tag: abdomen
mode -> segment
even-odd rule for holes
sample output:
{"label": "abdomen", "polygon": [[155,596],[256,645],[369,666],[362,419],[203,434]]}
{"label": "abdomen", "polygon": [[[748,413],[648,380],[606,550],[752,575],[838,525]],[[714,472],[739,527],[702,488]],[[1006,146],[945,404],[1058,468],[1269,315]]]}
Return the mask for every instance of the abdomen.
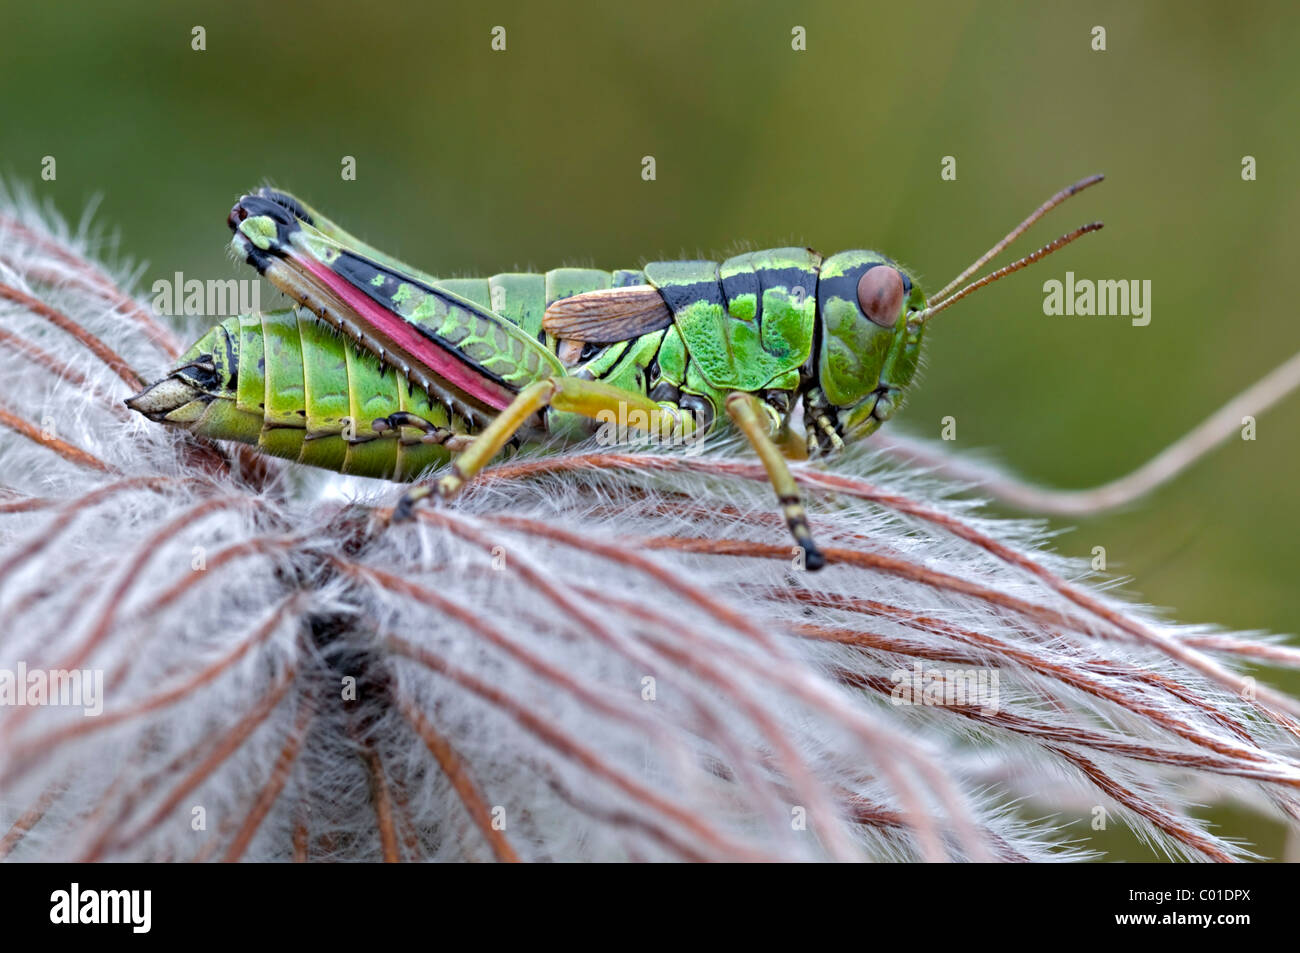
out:
{"label": "abdomen", "polygon": [[410,427],[377,434],[371,422],[403,410],[458,433],[474,433],[472,426],[390,369],[380,370],[379,360],[351,345],[303,308],[232,317],[208,331],[187,353],[169,377],[202,387],[193,399],[154,419],[185,427],[201,437],[244,442],[279,457],[348,474],[396,480],[412,480],[424,469],[446,463],[450,453],[440,445],[421,442],[422,432]]}

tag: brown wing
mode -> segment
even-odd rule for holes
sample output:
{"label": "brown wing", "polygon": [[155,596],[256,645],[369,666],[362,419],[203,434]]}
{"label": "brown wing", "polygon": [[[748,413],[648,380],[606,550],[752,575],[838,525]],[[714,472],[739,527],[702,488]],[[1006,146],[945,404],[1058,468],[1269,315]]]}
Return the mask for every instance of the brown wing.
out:
{"label": "brown wing", "polygon": [[560,339],[596,343],[613,343],[632,339],[646,333],[668,327],[673,321],[671,312],[658,291],[649,284],[588,292],[553,302],[546,310],[542,324],[544,330]]}

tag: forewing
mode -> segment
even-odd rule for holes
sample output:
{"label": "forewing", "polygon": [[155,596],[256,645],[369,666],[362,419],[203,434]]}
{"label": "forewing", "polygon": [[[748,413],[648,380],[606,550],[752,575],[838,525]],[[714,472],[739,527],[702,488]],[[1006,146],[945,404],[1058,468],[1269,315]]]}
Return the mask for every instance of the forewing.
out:
{"label": "forewing", "polygon": [[553,302],[547,309],[542,324],[543,329],[557,338],[588,343],[614,343],[629,340],[667,327],[674,318],[660,293],[649,284],[588,292]]}
{"label": "forewing", "polygon": [[282,205],[258,196],[246,196],[232,213],[231,222],[236,231],[235,248],[280,288],[389,364],[397,367],[430,393],[473,412],[476,407],[502,409],[528,384],[565,371],[558,359],[518,326],[482,305],[356,251],[310,225]]}

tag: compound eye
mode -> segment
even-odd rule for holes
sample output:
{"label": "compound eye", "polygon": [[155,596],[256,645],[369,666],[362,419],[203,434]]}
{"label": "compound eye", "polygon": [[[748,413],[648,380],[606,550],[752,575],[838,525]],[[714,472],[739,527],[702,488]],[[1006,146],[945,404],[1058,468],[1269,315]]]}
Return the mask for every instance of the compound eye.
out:
{"label": "compound eye", "polygon": [[901,311],[904,295],[904,286],[902,278],[897,270],[886,265],[878,265],[867,270],[860,279],[857,290],[859,304],[863,312],[873,323],[886,328],[894,328]]}

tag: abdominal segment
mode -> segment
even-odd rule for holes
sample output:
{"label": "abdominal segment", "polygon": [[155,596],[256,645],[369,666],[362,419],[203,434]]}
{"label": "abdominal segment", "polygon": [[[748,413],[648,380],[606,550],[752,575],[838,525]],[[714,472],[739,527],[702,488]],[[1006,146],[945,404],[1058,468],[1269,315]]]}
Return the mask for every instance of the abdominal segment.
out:
{"label": "abdominal segment", "polygon": [[170,374],[127,403],[158,421],[186,427],[199,436],[247,443],[276,456],[348,474],[407,481],[449,460],[449,451],[438,443],[425,442],[422,430],[404,426],[377,433],[372,423],[402,410],[454,433],[473,433],[466,421],[402,377],[319,322],[308,309],[298,308],[230,317],[199,340]]}

